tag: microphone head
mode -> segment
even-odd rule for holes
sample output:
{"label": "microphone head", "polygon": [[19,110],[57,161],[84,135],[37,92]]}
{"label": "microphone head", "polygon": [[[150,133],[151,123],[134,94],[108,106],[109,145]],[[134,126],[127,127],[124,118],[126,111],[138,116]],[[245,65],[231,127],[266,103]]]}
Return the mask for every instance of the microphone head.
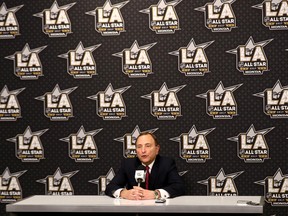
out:
{"label": "microphone head", "polygon": [[141,164],[141,166],[140,164],[136,170],[144,170],[145,171],[146,170],[145,166]]}
{"label": "microphone head", "polygon": [[145,177],[146,175],[145,170],[146,170],[144,166],[142,165],[138,166],[138,167],[135,172],[135,180],[139,183],[145,182]]}

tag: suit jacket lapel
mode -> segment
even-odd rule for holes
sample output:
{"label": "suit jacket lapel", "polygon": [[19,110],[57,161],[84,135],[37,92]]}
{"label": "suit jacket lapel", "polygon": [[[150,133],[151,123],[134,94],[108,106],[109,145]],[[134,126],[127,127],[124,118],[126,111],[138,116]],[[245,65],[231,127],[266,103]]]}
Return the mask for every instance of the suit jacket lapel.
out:
{"label": "suit jacket lapel", "polygon": [[160,157],[158,154],[153,165],[152,170],[149,177],[149,183],[150,187],[155,188],[155,183],[158,177],[160,170]]}

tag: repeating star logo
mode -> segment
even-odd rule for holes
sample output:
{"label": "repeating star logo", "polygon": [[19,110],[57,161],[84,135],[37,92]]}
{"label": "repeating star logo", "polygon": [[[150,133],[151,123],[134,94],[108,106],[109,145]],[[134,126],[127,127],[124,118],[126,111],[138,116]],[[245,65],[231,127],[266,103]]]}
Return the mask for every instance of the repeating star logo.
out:
{"label": "repeating star logo", "polygon": [[187,170],[183,171],[181,171],[177,173],[181,176],[183,176],[189,171]]}
{"label": "repeating star logo", "polygon": [[158,34],[171,34],[175,33],[175,30],[180,30],[179,19],[177,13],[175,9],[175,6],[179,4],[182,0],[176,0],[168,2],[168,3],[164,0],[160,0],[157,5],[151,5],[149,8],[145,9],[139,11],[142,13],[149,14],[149,24],[150,22],[149,28],[153,31],[154,31]]}
{"label": "repeating star logo", "polygon": [[43,50],[48,46],[44,46],[33,49],[30,49],[29,45],[27,42],[22,50],[23,51],[18,51],[16,52],[12,55],[5,57],[6,58],[14,61],[14,74],[21,79],[26,80],[33,80],[38,79],[39,76],[43,76],[43,71],[42,64],[38,55]]}
{"label": "repeating star logo", "polygon": [[288,196],[287,187],[288,178],[288,174],[283,175],[282,171],[279,167],[278,169],[273,176],[268,176],[263,180],[258,181],[254,182],[254,183],[265,186],[264,187],[264,197],[266,202],[271,204],[273,206],[288,206],[288,202],[286,198]]}
{"label": "repeating star logo", "polygon": [[181,110],[181,106],[177,96],[177,93],[187,85],[176,86],[178,87],[168,88],[165,81],[160,88],[159,90],[155,90],[153,91],[149,94],[141,96],[141,98],[148,99],[150,100],[150,110],[151,114],[159,120],[176,120],[177,116],[182,116]]}
{"label": "repeating star logo", "polygon": [[120,52],[113,54],[113,56],[120,57],[122,58],[122,72],[127,75],[128,75],[129,78],[136,78],[147,77],[149,73],[150,74],[153,74],[152,65],[152,63],[148,54],[148,50],[152,48],[156,43],[152,43],[147,45],[139,46],[139,45],[136,39],[130,48],[128,48],[124,49]]}
{"label": "repeating star logo", "polygon": [[100,91],[95,95],[94,95],[87,97],[89,99],[96,100],[96,111],[98,116],[103,118],[103,120],[120,120],[123,118],[121,117],[126,117],[126,106],[122,97],[122,94],[132,86],[123,87],[123,88],[114,89],[111,83],[110,82],[105,90],[106,91]]}
{"label": "repeating star logo", "polygon": [[57,1],[55,0],[51,6],[50,9],[45,9],[39,13],[34,14],[33,16],[37,17],[42,18],[42,31],[50,37],[66,37],[68,33],[69,34],[72,33],[71,24],[67,11],[76,4],[76,2],[61,6],[59,6]]}
{"label": "repeating star logo", "polygon": [[104,3],[103,7],[98,7],[95,9],[91,11],[86,12],[86,14],[90,15],[95,16],[95,30],[103,36],[111,36],[120,35],[121,32],[125,32],[125,23],[120,10],[123,7],[129,2],[129,0],[115,4],[112,5],[110,0],[108,0]]}
{"label": "repeating star logo", "polygon": [[5,3],[6,2],[3,2],[0,8],[0,20],[3,21],[6,16],[9,12],[16,13],[20,8],[24,6],[25,5],[21,5],[11,8],[8,9]]}
{"label": "repeating star logo", "polygon": [[236,54],[236,66],[237,70],[241,72],[245,75],[262,75],[263,71],[267,71],[269,70],[267,58],[263,48],[273,40],[274,39],[271,39],[255,43],[251,35],[248,40],[244,46],[240,45],[236,48],[225,52],[228,52],[226,53]]}
{"label": "repeating star logo", "polygon": [[20,172],[11,173],[8,167],[6,167],[6,168],[0,176],[1,182],[0,186],[1,188],[1,192],[0,203],[5,203],[14,202],[22,199],[22,190],[21,185],[18,178],[26,172],[28,170],[18,171]]}
{"label": "repeating star logo", "polygon": [[0,99],[1,103],[7,103],[10,95],[15,95],[15,96],[22,92],[25,88],[23,88],[15,90],[9,91],[8,87],[5,85],[1,91],[0,95],[1,97]]}
{"label": "repeating star logo", "polygon": [[193,38],[192,38],[189,43],[186,47],[180,47],[178,50],[170,52],[169,54],[173,55],[178,56],[178,69],[180,72],[185,74],[185,76],[204,76],[205,73],[209,73],[210,72],[209,67],[209,63],[208,59],[204,50],[214,42],[215,41],[212,41],[196,45],[196,44]]}
{"label": "repeating star logo", "polygon": [[[164,14],[167,7],[168,6],[172,6],[174,7],[182,1],[183,0],[176,0],[168,2],[168,3],[164,0],[159,0],[158,5],[157,3],[158,13],[163,15]],[[149,15],[150,11],[150,8],[146,9],[144,9],[139,12],[148,13]]]}
{"label": "repeating star logo", "polygon": [[264,162],[265,159],[270,159],[269,152],[269,148],[267,144],[264,136],[273,129],[274,129],[274,127],[260,130],[256,131],[253,124],[252,124],[246,133],[240,133],[236,136],[227,139],[233,141],[238,142],[238,150],[237,148],[239,158],[244,160],[244,162],[250,162],[255,163],[260,162]]}
{"label": "repeating star logo", "polygon": [[74,171],[67,173],[62,173],[61,169],[58,167],[54,174],[46,176],[44,179],[40,179],[35,182],[45,184],[45,194],[48,195],[72,195],[74,194],[74,190],[70,180],[70,178],[76,174],[79,170]]}
{"label": "repeating star logo", "polygon": [[35,99],[39,100],[44,101],[44,115],[52,120],[67,120],[70,118],[68,117],[73,117],[73,109],[72,104],[70,100],[69,95],[71,93],[76,89],[79,87],[73,87],[68,89],[62,90],[60,88],[58,84],[56,84],[52,92],[48,92],[41,96],[36,97]]}
{"label": "repeating star logo", "polygon": [[221,13],[220,12],[224,4],[231,4],[235,2],[237,0],[213,0],[215,1],[206,4],[206,5],[196,8],[195,10],[202,11],[202,12],[206,11],[206,6],[208,5],[212,5],[213,7],[213,11],[217,13]]}
{"label": "repeating star logo", "polygon": [[110,183],[110,181],[114,178],[115,174],[115,173],[112,167],[111,167],[109,171],[108,171],[106,175],[102,175],[97,178],[98,179],[89,180],[90,183],[97,184],[98,186],[98,195],[105,195],[106,185]]}
{"label": "repeating star logo", "polygon": [[269,28],[269,30],[287,30],[288,25],[287,22],[287,12],[288,8],[287,1],[285,0],[265,0],[261,3],[253,6],[251,7],[253,8],[262,10],[262,23],[264,26]]}
{"label": "repeating star logo", "polygon": [[207,159],[211,159],[210,156],[210,148],[208,143],[206,139],[206,136],[214,130],[216,128],[212,128],[204,130],[198,132],[195,125],[193,125],[188,133],[183,133],[179,136],[178,137],[170,138],[170,140],[174,141],[179,142],[179,150],[180,156],[181,158],[186,160],[186,162],[191,163],[202,163],[206,162]]}
{"label": "repeating star logo", "polygon": [[211,29],[212,32],[230,32],[232,28],[236,28],[237,27],[236,22],[236,18],[233,10],[231,5],[237,0],[214,0],[213,2],[207,3],[203,6],[194,9],[196,10],[205,13],[204,19],[206,28]]}
{"label": "repeating star logo", "polygon": [[117,93],[122,94],[132,86],[123,87],[123,88],[114,89],[111,83],[109,83],[109,84],[105,90],[104,94],[106,95],[104,96],[108,96],[104,98],[107,99],[104,101],[109,101],[109,99],[111,99],[114,94]]}
{"label": "repeating star logo", "polygon": [[280,80],[277,80],[273,87],[265,89],[264,91],[259,93],[253,94],[253,96],[262,97],[263,99],[263,112],[271,118],[287,118],[288,116],[287,112],[288,108],[288,96],[287,98],[288,90],[288,86],[282,86]]}
{"label": "repeating star logo", "polygon": [[19,134],[16,136],[12,138],[7,139],[7,141],[14,142],[15,144],[16,153],[16,157],[22,161],[23,162],[29,162],[34,161],[39,163],[40,159],[45,159],[44,156],[44,149],[40,138],[43,134],[49,130],[49,129],[40,130],[35,132],[31,132],[30,126],[28,126],[23,134]]}
{"label": "repeating star logo", "polygon": [[27,170],[17,172],[13,173],[12,174],[7,166],[6,168],[3,172],[1,178],[2,176],[2,182],[5,186],[5,184],[10,182],[10,180],[12,177],[16,177],[17,179],[27,171]]}
{"label": "repeating star logo", "polygon": [[229,174],[226,175],[223,169],[222,167],[216,176],[210,176],[208,179],[199,181],[196,183],[207,185],[207,195],[217,196],[238,195],[238,191],[234,181],[234,179],[244,172],[245,171],[241,171]]}
{"label": "repeating star logo", "polygon": [[25,5],[21,5],[11,8],[7,9],[5,2],[3,2],[0,8],[0,23],[1,31],[0,29],[1,34],[0,35],[0,39],[14,39],[16,35],[17,36],[20,35],[20,30],[18,21],[15,15],[15,14],[18,10],[24,6]]}
{"label": "repeating star logo", "polygon": [[95,160],[93,159],[98,159],[98,149],[95,141],[93,138],[95,135],[99,133],[102,129],[97,129],[92,131],[86,132],[83,125],[82,125],[76,134],[70,134],[68,137],[62,138],[59,140],[70,143],[69,144],[69,156],[70,158],[75,160],[75,162],[92,162]]}
{"label": "repeating star logo", "polygon": [[213,119],[232,119],[234,115],[235,116],[238,115],[237,110],[237,104],[234,98],[233,92],[241,86],[243,84],[239,84],[232,86],[228,87],[224,87],[221,80],[217,86],[214,90],[209,90],[205,93],[197,95],[196,96],[200,98],[206,99],[206,111],[208,115],[213,116]]}
{"label": "repeating star logo", "polygon": [[97,75],[96,67],[96,63],[92,54],[92,52],[98,48],[101,44],[96,45],[85,48],[84,47],[81,40],[75,50],[71,50],[64,54],[58,55],[58,57],[67,59],[67,70],[68,74],[73,76],[75,78],[92,78],[93,75]]}
{"label": "repeating star logo", "polygon": [[25,88],[9,91],[8,87],[5,85],[1,91],[0,94],[0,121],[15,121],[19,118],[21,118],[21,108],[19,102],[17,98],[17,95],[21,93]]}
{"label": "repeating star logo", "polygon": [[133,133],[126,133],[124,136],[113,139],[116,141],[122,142],[123,144],[123,156],[126,158],[132,158],[136,157],[136,141],[139,135],[143,132],[147,132],[154,133],[158,128],[146,130],[141,132],[140,127],[137,125],[136,126],[132,132]]}

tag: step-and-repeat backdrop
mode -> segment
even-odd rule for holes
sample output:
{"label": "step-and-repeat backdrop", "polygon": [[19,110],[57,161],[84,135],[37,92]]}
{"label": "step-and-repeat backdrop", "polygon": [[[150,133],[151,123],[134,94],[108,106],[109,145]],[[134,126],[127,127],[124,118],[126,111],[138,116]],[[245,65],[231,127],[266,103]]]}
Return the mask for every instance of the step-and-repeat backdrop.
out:
{"label": "step-and-repeat backdrop", "polygon": [[170,0],[53,0],[11,0],[0,2],[0,190],[1,215],[5,215],[5,205],[32,195],[102,195],[107,184],[115,175],[122,159],[136,157],[135,140],[141,131],[150,131],[159,138],[161,145],[161,154],[175,158],[180,175],[184,178],[188,195],[226,196],[245,195],[264,195],[266,215],[286,215],[288,203],[288,168],[287,164],[288,140],[287,124],[288,114],[288,38],[288,0],[282,0]]}

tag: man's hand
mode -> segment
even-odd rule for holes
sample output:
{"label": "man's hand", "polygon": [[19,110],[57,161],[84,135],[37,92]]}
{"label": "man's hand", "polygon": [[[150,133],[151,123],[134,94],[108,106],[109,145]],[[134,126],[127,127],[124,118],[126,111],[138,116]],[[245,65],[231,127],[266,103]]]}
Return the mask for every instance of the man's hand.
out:
{"label": "man's hand", "polygon": [[120,197],[125,199],[134,200],[146,200],[153,199],[155,198],[154,191],[150,190],[147,190],[137,186],[134,186],[133,189],[128,190],[126,189],[122,190],[120,194]]}

